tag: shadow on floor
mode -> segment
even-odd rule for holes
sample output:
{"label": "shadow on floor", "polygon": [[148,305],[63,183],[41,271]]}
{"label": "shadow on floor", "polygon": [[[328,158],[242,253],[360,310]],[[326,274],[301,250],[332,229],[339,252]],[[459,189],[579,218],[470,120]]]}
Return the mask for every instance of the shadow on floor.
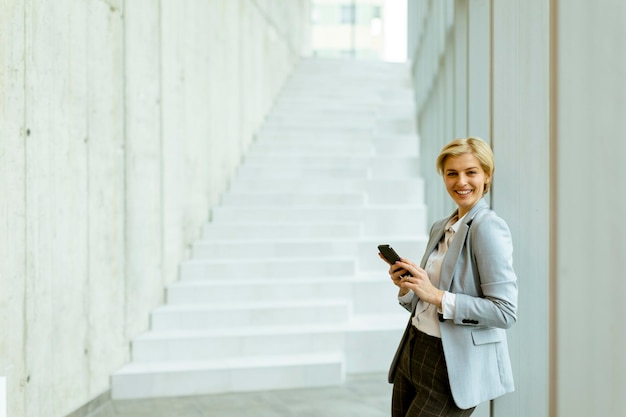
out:
{"label": "shadow on floor", "polygon": [[108,403],[88,417],[301,417],[386,417],[390,416],[391,385],[386,382],[386,374],[377,373],[364,375],[350,376],[342,386],[321,388],[218,394],[200,396],[142,400],[116,400]]}

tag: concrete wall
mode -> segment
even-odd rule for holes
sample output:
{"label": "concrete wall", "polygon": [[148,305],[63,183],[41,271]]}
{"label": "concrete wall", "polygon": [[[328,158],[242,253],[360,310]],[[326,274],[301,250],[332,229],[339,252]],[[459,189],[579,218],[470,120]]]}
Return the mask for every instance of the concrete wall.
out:
{"label": "concrete wall", "polygon": [[148,328],[148,312],[163,301],[163,285],[176,280],[178,263],[187,256],[189,243],[196,238],[265,115],[308,42],[309,0],[222,0],[209,2],[201,0],[57,0],[6,0],[0,3],[0,289],[0,375],[7,375],[8,416],[64,416],[108,390],[110,374],[129,359],[129,339]]}
{"label": "concrete wall", "polygon": [[548,5],[543,0],[532,0],[500,2],[487,0],[449,0],[445,1],[412,1],[410,5],[414,19],[409,23],[419,35],[415,43],[414,68],[420,137],[428,194],[426,199],[431,221],[448,214],[454,207],[435,168],[434,162],[443,145],[455,137],[478,136],[491,143],[496,157],[494,185],[488,197],[492,206],[508,223],[513,235],[515,248],[514,261],[519,278],[519,323],[508,333],[517,388],[516,392],[479,406],[474,414],[478,417],[548,416],[548,265],[550,203],[549,198],[549,119],[548,108],[549,32]]}
{"label": "concrete wall", "polygon": [[626,334],[620,321],[624,314],[626,230],[621,219],[626,199],[619,190],[626,144],[624,140],[626,101],[626,53],[622,47],[626,34],[623,23],[626,3],[618,1],[574,2],[535,0],[409,0],[409,51],[412,51],[420,136],[425,173],[428,179],[426,200],[432,220],[446,214],[452,208],[433,163],[443,144],[459,136],[480,136],[491,143],[496,156],[494,186],[489,198],[494,209],[508,222],[514,238],[516,271],[519,277],[519,322],[508,334],[517,387],[517,391],[476,409],[476,417],[538,417],[619,416],[626,407],[626,358]]}
{"label": "concrete wall", "polygon": [[626,150],[626,51],[623,46],[626,39],[626,3],[618,0],[603,0],[591,3],[580,1],[569,2],[552,0],[553,17],[551,32],[554,48],[552,52],[551,79],[552,150],[551,155],[552,181],[555,186],[551,195],[552,261],[551,276],[551,393],[554,397],[549,414],[559,417],[606,416],[620,416],[626,414],[626,333],[623,319],[626,315],[626,225],[623,221],[626,204],[626,195],[622,191]]}

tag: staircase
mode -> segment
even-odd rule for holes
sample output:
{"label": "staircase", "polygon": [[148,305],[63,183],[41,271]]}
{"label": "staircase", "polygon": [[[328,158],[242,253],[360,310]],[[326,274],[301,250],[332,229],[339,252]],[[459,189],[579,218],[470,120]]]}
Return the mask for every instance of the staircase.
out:
{"label": "staircase", "polygon": [[220,205],[213,210],[211,222],[204,226],[202,238],[193,245],[193,257],[180,265],[180,280],[167,287],[166,304],[153,312],[150,331],[132,340],[132,362],[112,375],[112,396],[119,399],[177,396],[224,392],[341,385],[347,373],[381,372],[387,370],[408,318],[396,299],[397,290],[389,281],[386,265],[376,256],[378,243],[390,243],[402,255],[418,260],[426,243],[425,209],[413,117],[412,93],[407,65],[376,62],[307,59],[302,61],[277,100]]}

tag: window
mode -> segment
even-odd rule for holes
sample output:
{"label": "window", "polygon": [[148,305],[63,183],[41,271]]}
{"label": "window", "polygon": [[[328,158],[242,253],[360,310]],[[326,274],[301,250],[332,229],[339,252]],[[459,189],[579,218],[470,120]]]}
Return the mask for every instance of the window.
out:
{"label": "window", "polygon": [[372,19],[380,19],[381,17],[381,6],[373,6],[372,9]]}
{"label": "window", "polygon": [[340,12],[340,23],[343,24],[354,24],[356,19],[355,18],[356,13],[355,12],[355,5],[353,4],[350,4],[346,5],[341,5]]}

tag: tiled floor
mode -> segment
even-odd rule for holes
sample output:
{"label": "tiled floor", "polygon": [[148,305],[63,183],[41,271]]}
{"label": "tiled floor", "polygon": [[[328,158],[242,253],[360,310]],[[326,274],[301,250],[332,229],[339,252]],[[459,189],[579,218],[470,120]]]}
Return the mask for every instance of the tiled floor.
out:
{"label": "tiled floor", "polygon": [[235,393],[150,400],[118,400],[110,403],[88,417],[300,417],[386,417],[390,416],[391,385],[386,382],[386,374],[368,374],[349,377],[344,385],[336,387],[243,393]]}

